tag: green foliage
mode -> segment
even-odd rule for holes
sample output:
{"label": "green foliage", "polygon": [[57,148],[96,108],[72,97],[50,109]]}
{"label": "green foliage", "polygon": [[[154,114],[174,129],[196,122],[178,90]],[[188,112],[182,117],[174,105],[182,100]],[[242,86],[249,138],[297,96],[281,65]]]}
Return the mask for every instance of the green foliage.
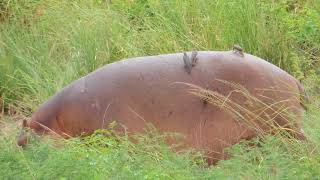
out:
{"label": "green foliage", "polygon": [[[136,144],[129,140],[128,135],[118,136],[111,129],[107,130],[98,130],[90,136],[62,141],[63,140],[55,141],[45,138],[33,137],[26,149],[23,150],[15,145],[15,141],[16,127],[8,131],[0,130],[0,173],[3,177],[11,179],[258,179],[308,179],[320,176],[320,152],[314,149],[314,143],[319,143],[319,126],[313,132],[307,131],[313,143],[309,143],[296,141],[290,141],[277,137],[268,137],[260,140],[256,139],[248,142],[245,141],[240,143],[228,150],[232,157],[231,159],[224,161],[220,161],[218,166],[206,167],[199,153],[191,150],[181,152],[178,154],[170,147],[166,145],[164,139],[167,137],[173,137],[182,138],[176,135],[157,132],[154,128],[149,128],[144,135],[138,134],[134,137]],[[310,117],[317,114],[311,111]],[[312,125],[308,120],[307,124]]]}
{"label": "green foliage", "polygon": [[230,160],[222,161],[215,167],[206,168],[198,152],[188,151],[177,154],[163,142],[163,136],[153,130],[148,135],[136,137],[140,143],[136,144],[129,141],[127,136],[115,137],[108,131],[98,131],[90,137],[75,139],[61,143],[57,146],[50,140],[34,138],[28,148],[23,150],[15,146],[16,127],[6,130],[8,122],[0,118],[0,178],[11,179],[258,179],[311,179],[320,175],[320,155],[316,147],[320,144],[319,108],[320,59],[320,0],[280,0],[276,1],[262,0],[100,0],[72,0],[68,1],[52,0],[1,0],[0,5],[0,100],[8,104],[16,105],[18,112],[26,116],[30,113],[50,96],[72,81],[104,65],[124,58],[192,50],[230,50],[233,44],[240,44],[246,52],[259,56],[286,70],[305,83],[307,91],[311,93],[314,103],[304,118],[304,129],[311,143],[293,142],[289,143],[278,137],[269,137],[265,139],[241,143],[229,149],[233,156]]}
{"label": "green foliage", "polygon": [[248,0],[232,1],[218,0],[212,1],[202,0],[182,1],[184,0],[166,1],[139,0],[135,1],[100,1],[92,0],[88,1],[80,0],[67,1],[49,0],[39,1],[35,0],[13,1],[3,1],[0,8],[7,13],[0,27],[0,72],[0,94],[6,102],[19,104],[19,106],[33,107],[43,102],[52,94],[67,84],[107,63],[129,57],[186,51],[194,49],[203,50],[230,50],[233,44],[240,44],[249,53],[262,57],[294,74],[300,80],[313,69],[318,68],[319,54],[319,6],[314,6],[316,0],[306,2],[302,1],[282,0],[278,2]]}
{"label": "green foliage", "polygon": [[0,146],[3,151],[0,154],[0,173],[14,179],[34,179],[124,179],[172,179],[189,177],[196,180],[200,175],[201,167],[192,162],[190,157],[195,153],[188,152],[178,155],[164,143],[163,136],[153,130],[146,134],[148,136],[137,135],[136,138],[139,143],[135,144],[129,141],[127,136],[115,137],[110,135],[110,131],[106,130],[98,130],[93,135],[80,139],[75,139],[60,143],[59,147],[55,147],[52,141],[45,141],[48,143],[43,143],[44,139],[36,138],[32,140],[30,145],[24,150],[17,148],[14,144],[14,139],[9,136],[1,136],[0,141]]}
{"label": "green foliage", "polygon": [[[275,25],[281,33],[282,39],[277,40],[285,41],[287,50],[288,51],[283,51],[286,62],[278,61],[279,65],[289,71],[299,79],[303,79],[304,75],[308,75],[312,69],[319,68],[320,46],[320,25],[319,21],[320,15],[320,1],[318,0],[301,1],[295,0],[281,0],[276,2],[272,1],[262,1],[262,7],[267,14],[269,23]],[[283,43],[282,41],[277,43]]]}
{"label": "green foliage", "polygon": [[315,177],[319,177],[319,160],[318,153],[310,154],[310,149],[313,149],[308,144],[300,143],[284,143],[282,140],[275,137],[268,137],[262,141],[256,140],[248,142],[244,142],[233,147],[230,151],[236,156],[227,161],[222,161],[219,166],[214,172],[224,174],[229,174],[229,178],[236,179],[240,176],[243,179],[309,179]]}

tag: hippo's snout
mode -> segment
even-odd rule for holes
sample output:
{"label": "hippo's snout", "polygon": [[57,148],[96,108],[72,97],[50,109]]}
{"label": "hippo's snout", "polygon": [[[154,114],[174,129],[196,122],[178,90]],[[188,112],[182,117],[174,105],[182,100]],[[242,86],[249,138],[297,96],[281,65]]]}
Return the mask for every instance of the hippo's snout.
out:
{"label": "hippo's snout", "polygon": [[21,133],[18,138],[17,141],[18,146],[25,147],[26,146],[28,142],[28,138],[26,134],[25,133]]}
{"label": "hippo's snout", "polygon": [[17,143],[19,147],[20,146],[25,147],[26,146],[28,142],[28,138],[26,132],[26,128],[30,127],[29,126],[29,125],[26,119],[23,119],[22,124],[22,128],[20,132],[20,134],[17,139]]}

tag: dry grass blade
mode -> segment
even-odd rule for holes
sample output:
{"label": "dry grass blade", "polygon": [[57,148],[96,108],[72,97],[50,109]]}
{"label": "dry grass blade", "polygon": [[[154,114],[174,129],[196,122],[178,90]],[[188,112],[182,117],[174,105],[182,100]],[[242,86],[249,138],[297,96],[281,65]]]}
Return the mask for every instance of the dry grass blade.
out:
{"label": "dry grass blade", "polygon": [[[290,111],[293,107],[285,105],[292,99],[287,99],[281,100],[274,102],[270,101],[267,103],[251,94],[248,90],[241,85],[221,80],[217,80],[224,85],[231,87],[232,90],[225,95],[215,91],[208,90],[196,85],[192,84],[184,83],[180,83],[189,86],[189,93],[194,95],[200,97],[200,99],[217,107],[225,111],[233,116],[235,120],[240,123],[245,123],[249,127],[257,132],[258,135],[262,137],[269,133],[291,136],[290,134],[293,133],[293,134],[299,131],[288,127],[294,127],[295,123],[294,115]],[[240,102],[236,102],[231,98],[234,93],[238,97],[243,97],[246,103]],[[280,124],[275,120],[279,117],[288,123],[284,126]]]}

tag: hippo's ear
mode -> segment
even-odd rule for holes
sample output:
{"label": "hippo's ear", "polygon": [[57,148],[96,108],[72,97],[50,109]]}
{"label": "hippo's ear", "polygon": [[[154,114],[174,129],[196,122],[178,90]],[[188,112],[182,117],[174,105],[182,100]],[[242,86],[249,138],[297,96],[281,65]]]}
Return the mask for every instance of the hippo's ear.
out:
{"label": "hippo's ear", "polygon": [[25,127],[23,128],[27,127],[27,120],[25,118],[22,123],[22,127]]}

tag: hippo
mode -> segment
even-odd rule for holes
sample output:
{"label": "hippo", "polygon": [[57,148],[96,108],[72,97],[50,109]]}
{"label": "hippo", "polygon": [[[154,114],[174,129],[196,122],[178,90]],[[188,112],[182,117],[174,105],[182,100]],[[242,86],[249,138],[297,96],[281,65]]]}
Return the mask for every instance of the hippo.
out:
{"label": "hippo", "polygon": [[[271,125],[284,129],[297,139],[306,139],[301,129],[301,117],[304,110],[301,101],[304,96],[303,86],[292,76],[278,67],[258,57],[244,52],[239,47],[229,51],[198,51],[131,58],[108,64],[71,83],[46,101],[32,116],[30,120],[23,122],[23,128],[30,128],[37,134],[58,135],[63,138],[76,137],[84,134],[88,135],[99,129],[105,129],[111,122],[115,122],[125,128],[127,133],[132,134],[144,132],[146,124],[150,123],[161,132],[175,132],[184,136],[183,143],[188,147],[204,151],[209,164],[214,164],[220,160],[228,157],[224,149],[244,140],[248,140],[259,136],[259,133],[276,133]],[[17,145],[25,146],[29,140],[23,129],[17,139]],[[120,127],[117,131],[123,131]]]}

